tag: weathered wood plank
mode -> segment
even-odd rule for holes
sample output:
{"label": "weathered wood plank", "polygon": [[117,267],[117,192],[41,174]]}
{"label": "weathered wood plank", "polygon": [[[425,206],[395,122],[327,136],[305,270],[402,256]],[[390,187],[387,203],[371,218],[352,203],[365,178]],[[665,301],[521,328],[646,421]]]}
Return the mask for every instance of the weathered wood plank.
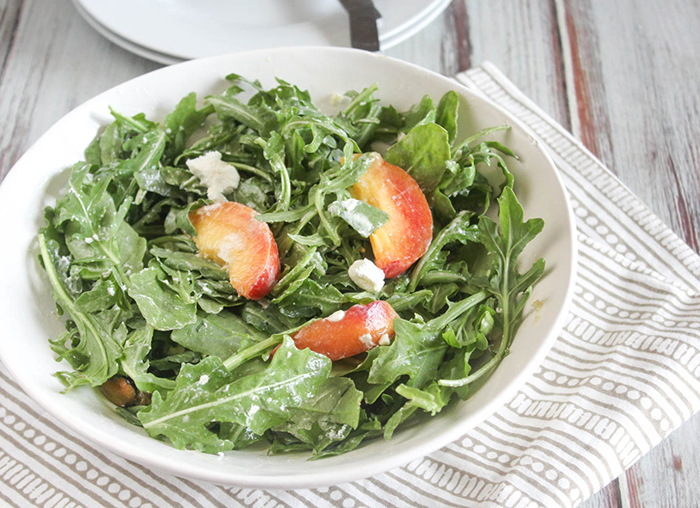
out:
{"label": "weathered wood plank", "polygon": [[698,118],[700,104],[695,85],[700,79],[700,56],[697,26],[700,26],[700,7],[697,3],[678,0],[670,2],[634,2],[629,0],[611,3],[591,2],[576,2],[565,0],[565,5],[581,124],[580,128],[582,140],[645,202],[694,248],[698,249],[698,229],[700,218],[700,179],[696,178],[700,151],[696,141],[700,133]]}
{"label": "weathered wood plank", "polygon": [[561,58],[561,43],[556,10],[552,2],[523,2],[516,0],[501,0],[486,2],[475,0],[468,0],[466,4],[469,17],[469,30],[472,47],[471,64],[478,65],[487,60],[495,64],[529,97],[566,128],[570,125],[563,66]]}
{"label": "weathered wood plank", "polygon": [[449,76],[488,60],[494,63],[522,90],[548,113],[569,129],[570,125],[557,14],[553,2],[524,3],[517,0],[501,0],[486,2],[475,0],[454,0],[448,9],[421,33],[385,52],[390,56],[406,60]]}
{"label": "weathered wood plank", "polygon": [[449,75],[455,72],[450,70],[455,67],[453,51],[447,49],[443,52],[443,39],[454,37],[450,24],[453,18],[451,15],[453,8],[449,7],[446,11],[441,14],[418,34],[390,49],[383,51],[386,55],[413,63],[442,74]]}
{"label": "weathered wood plank", "polygon": [[93,96],[119,83],[161,66],[124,51],[106,40],[85,23],[69,2],[46,2],[39,0],[27,0],[24,4],[14,35],[8,38],[10,43],[0,88],[0,115],[3,119],[3,128],[0,134],[0,175],[4,175],[27,148],[57,120],[76,106]]}
{"label": "weathered wood plank", "polygon": [[23,0],[3,0],[0,4],[0,77],[4,69],[8,53],[14,39],[18,26]]}
{"label": "weathered wood plank", "polygon": [[621,495],[618,482],[616,479],[603,489],[598,492],[579,506],[579,508],[621,508],[622,506]]}
{"label": "weathered wood plank", "polygon": [[569,45],[565,61],[570,65],[567,85],[569,89],[570,105],[570,112],[573,119],[571,127],[574,134],[581,139],[589,149],[606,163],[611,159],[612,145],[610,137],[610,122],[607,109],[601,104],[605,97],[605,84],[601,67],[600,43],[596,27],[592,19],[593,14],[591,4],[588,0],[573,2],[569,0],[558,0],[556,4],[559,11],[560,29],[566,32],[566,36],[561,38],[568,40]]}
{"label": "weathered wood plank", "polygon": [[624,480],[621,479],[621,491],[626,500],[625,506],[630,508],[693,507],[700,506],[700,488],[697,483],[700,476],[700,457],[698,453],[697,437],[700,430],[700,414],[697,414],[650,452],[624,474]]}

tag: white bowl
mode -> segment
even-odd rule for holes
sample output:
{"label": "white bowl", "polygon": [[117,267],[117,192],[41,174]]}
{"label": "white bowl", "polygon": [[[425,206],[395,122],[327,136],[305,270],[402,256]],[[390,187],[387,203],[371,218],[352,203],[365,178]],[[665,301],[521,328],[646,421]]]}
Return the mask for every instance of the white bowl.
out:
{"label": "white bowl", "polygon": [[[571,298],[576,260],[574,220],[559,173],[532,133],[503,110],[454,81],[410,64],[366,52],[333,48],[285,48],[234,54],[192,61],[164,68],[124,83],[84,103],[56,123],[19,160],[0,187],[0,214],[5,245],[0,255],[0,359],[25,391],[59,421],[99,446],[147,466],[182,476],[216,483],[259,488],[296,488],[331,485],[374,475],[430,453],[459,438],[506,402],[541,362],[557,336]],[[196,91],[199,97],[225,89],[224,76],[232,72],[260,80],[264,86],[273,86],[275,76],[308,89],[319,106],[330,108],[330,95],[378,83],[378,97],[402,110],[429,94],[436,100],[449,90],[455,90],[461,97],[459,124],[461,138],[485,127],[508,123],[514,128],[494,136],[521,156],[521,162],[510,163],[516,178],[516,192],[528,217],[542,217],[547,222],[544,230],[528,248],[521,259],[525,267],[541,256],[547,261],[547,273],[535,287],[531,300],[544,303],[536,312],[528,302],[528,317],[518,332],[509,355],[479,391],[469,401],[453,403],[434,418],[398,431],[390,441],[378,439],[348,454],[311,462],[299,454],[269,456],[259,451],[227,452],[223,457],[176,449],[169,444],[149,437],[140,429],[123,421],[95,389],[81,388],[61,395],[62,387],[53,373],[68,366],[57,364],[47,342],[62,330],[51,295],[49,283],[37,262],[36,230],[43,224],[42,208],[53,203],[66,181],[68,168],[83,157],[83,151],[101,127],[110,122],[109,106],[129,115],[144,111],[149,119],[162,119],[187,92]]]}

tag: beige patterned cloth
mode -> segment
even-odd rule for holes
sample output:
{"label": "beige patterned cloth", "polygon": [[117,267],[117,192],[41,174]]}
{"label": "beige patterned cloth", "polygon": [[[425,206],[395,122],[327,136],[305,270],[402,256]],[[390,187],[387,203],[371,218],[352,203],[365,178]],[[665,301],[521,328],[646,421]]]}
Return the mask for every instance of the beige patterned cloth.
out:
{"label": "beige patterned cloth", "polygon": [[98,448],[61,426],[26,396],[0,365],[0,502],[19,507],[164,507],[177,506],[274,508],[311,506],[355,508],[366,507],[575,507],[622,472],[700,408],[700,258],[665,226],[582,145],[519,92],[493,65],[487,64],[457,76],[459,81],[496,102],[535,131],[549,151],[564,177],[577,218],[580,262],[573,307],[557,342],[542,365],[509,403],[467,436],[429,456],[371,479],[320,489],[285,491],[227,488],[159,474]]}

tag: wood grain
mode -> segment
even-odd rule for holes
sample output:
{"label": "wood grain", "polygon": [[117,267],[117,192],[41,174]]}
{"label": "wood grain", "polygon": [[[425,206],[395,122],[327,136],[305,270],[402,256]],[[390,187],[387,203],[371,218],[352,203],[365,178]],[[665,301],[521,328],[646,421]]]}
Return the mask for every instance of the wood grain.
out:
{"label": "wood grain", "polygon": [[6,55],[0,87],[0,113],[4,124],[0,136],[0,174],[4,175],[33,142],[62,116],[87,99],[117,84],[161,66],[128,53],[107,41],[87,25],[68,2],[47,2],[39,0],[28,0],[23,3],[18,21],[9,25],[13,27],[10,33],[6,33],[4,18],[11,19],[17,2],[10,2],[3,11],[3,35],[0,39],[0,49],[5,48]]}
{"label": "wood grain", "polygon": [[18,28],[22,4],[22,0],[4,0],[0,5],[0,76],[4,75],[4,71],[7,60],[9,49],[12,45]]}
{"label": "wood grain", "polygon": [[570,106],[574,120],[571,125],[572,131],[597,156],[608,165],[612,159],[612,143],[610,139],[610,123],[607,110],[599,101],[606,97],[605,82],[602,78],[600,44],[596,27],[590,18],[593,14],[590,0],[572,1],[557,1],[557,7],[561,12],[559,17],[565,21],[560,28],[566,30],[569,47],[562,50],[568,53],[566,61],[571,63],[570,82],[566,84],[572,89]]}
{"label": "wood grain", "polygon": [[551,116],[567,128],[570,124],[563,69],[556,11],[552,2],[523,2],[515,0],[499,0],[488,2],[470,0],[466,3],[469,14],[471,39],[473,51],[471,61],[474,66],[488,60],[495,64],[527,95]]}
{"label": "wood grain", "polygon": [[697,164],[700,159],[698,144],[700,101],[691,83],[697,83],[700,78],[700,54],[698,50],[697,27],[700,23],[700,6],[695,2],[641,2],[623,1],[608,3],[566,0],[567,26],[570,31],[572,59],[574,63],[579,111],[587,111],[581,119],[582,139],[630,188],[692,246],[697,250],[697,234],[700,215],[700,181],[697,177]]}

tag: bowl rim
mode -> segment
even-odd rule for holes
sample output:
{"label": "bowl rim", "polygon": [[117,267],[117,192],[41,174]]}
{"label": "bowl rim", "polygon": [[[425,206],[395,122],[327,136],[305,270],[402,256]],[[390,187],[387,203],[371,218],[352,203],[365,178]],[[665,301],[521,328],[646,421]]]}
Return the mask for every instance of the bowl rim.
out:
{"label": "bowl rim", "polygon": [[119,441],[115,443],[107,429],[91,428],[89,435],[69,412],[53,401],[41,387],[27,380],[6,358],[0,340],[0,359],[15,380],[30,397],[59,421],[92,443],[140,464],[178,476],[225,485],[253,488],[295,489],[328,486],[369,477],[403,465],[433,452],[460,438],[467,432],[481,423],[514,396],[517,390],[542,362],[556,340],[565,320],[573,298],[578,257],[575,220],[568,193],[558,169],[539,138],[531,129],[499,105],[480,93],[455,80],[413,64],[393,58],[350,48],[318,47],[311,46],[264,49],[220,55],[187,61],[152,71],[119,84],[85,101],[58,120],[28,149],[7,174],[0,187],[0,208],[18,173],[14,169],[21,164],[43,139],[52,135],[74,116],[82,114],[103,97],[123,86],[147,79],[154,74],[171,72],[173,67],[195,69],[202,62],[224,61],[235,56],[257,56],[263,58],[271,53],[325,53],[361,55],[367,58],[381,58],[409,71],[423,73],[448,85],[462,96],[483,102],[507,118],[511,125],[530,137],[551,168],[565,201],[566,217],[570,238],[568,246],[571,255],[568,266],[567,288],[564,299],[551,326],[522,370],[492,399],[481,407],[465,422],[453,426],[446,432],[421,443],[385,456],[378,457],[361,468],[351,468],[339,482],[337,471],[332,468],[328,471],[314,472],[312,476],[304,477],[285,473],[265,476],[253,474],[232,476],[230,472],[219,470],[191,469],[185,464],[160,460],[157,453],[146,451],[136,445]]}

